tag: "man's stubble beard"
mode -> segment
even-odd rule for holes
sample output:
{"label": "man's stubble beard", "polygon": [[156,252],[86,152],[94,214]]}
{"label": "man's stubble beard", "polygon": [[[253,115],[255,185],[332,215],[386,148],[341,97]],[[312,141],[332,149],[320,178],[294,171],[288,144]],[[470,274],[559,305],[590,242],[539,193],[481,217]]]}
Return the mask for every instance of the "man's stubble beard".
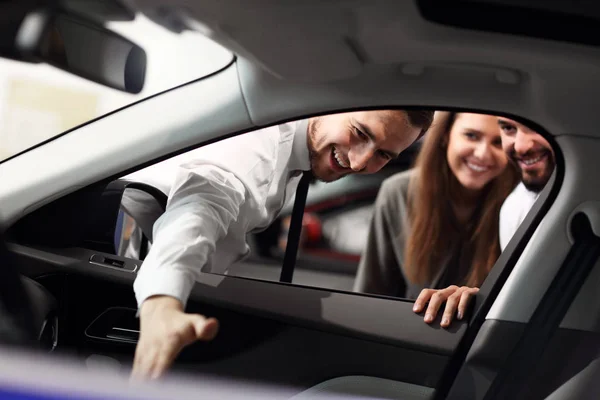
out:
{"label": "man's stubble beard", "polygon": [[317,168],[319,165],[319,154],[316,149],[321,143],[325,141],[326,135],[322,133],[319,139],[317,139],[317,133],[320,126],[320,122],[318,117],[309,120],[307,131],[307,145],[309,154],[309,158],[311,170],[315,179],[321,182],[328,183],[333,182],[342,178],[350,174],[350,172],[334,178],[332,179],[325,179],[317,174]]}
{"label": "man's stubble beard", "polygon": [[544,188],[550,179],[554,170],[555,166],[555,161],[552,153],[550,152],[548,156],[546,166],[542,172],[542,175],[533,177],[528,181],[527,176],[523,171],[517,163],[517,167],[521,175],[521,180],[526,188],[528,190],[532,192],[537,194],[541,192]]}
{"label": "man's stubble beard", "polygon": [[309,155],[310,168],[316,180],[323,182],[328,182],[317,175],[316,167],[318,164],[318,153],[316,150],[315,142],[316,140],[316,133],[319,126],[320,122],[318,118],[313,118],[309,120],[307,131],[307,144]]}
{"label": "man's stubble beard", "polygon": [[310,167],[313,173],[315,172],[314,168],[317,160],[317,154],[314,143],[315,139],[315,135],[316,129],[318,125],[318,118],[314,118],[309,120],[307,128],[307,145],[309,156]]}

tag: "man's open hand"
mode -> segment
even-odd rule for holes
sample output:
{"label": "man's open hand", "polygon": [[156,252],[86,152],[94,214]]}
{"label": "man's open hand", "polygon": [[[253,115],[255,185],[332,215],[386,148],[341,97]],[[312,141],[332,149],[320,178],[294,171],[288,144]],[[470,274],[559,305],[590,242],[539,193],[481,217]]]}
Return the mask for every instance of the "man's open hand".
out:
{"label": "man's open hand", "polygon": [[177,356],[184,347],[198,340],[211,340],[216,336],[218,329],[218,321],[212,317],[208,319],[199,314],[186,314],[180,301],[170,296],[155,296],[147,299],[142,305],[140,312],[140,335],[135,354],[132,377],[137,378],[149,378],[154,379],[159,377],[170,367]]}

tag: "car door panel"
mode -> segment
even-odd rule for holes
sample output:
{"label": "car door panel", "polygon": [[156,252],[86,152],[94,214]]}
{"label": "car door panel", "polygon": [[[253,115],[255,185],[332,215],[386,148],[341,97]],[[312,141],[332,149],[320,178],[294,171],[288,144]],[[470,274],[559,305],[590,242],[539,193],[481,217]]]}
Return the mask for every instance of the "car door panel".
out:
{"label": "car door panel", "polygon": [[[412,313],[412,302],[243,278],[203,273],[191,294],[187,310],[217,317],[221,325],[220,333],[213,342],[195,344],[185,349],[179,357],[176,368],[186,371],[209,373],[290,385],[303,390],[333,377],[356,375],[379,377],[431,387],[435,386],[466,327],[466,323],[459,323],[448,330],[440,329],[438,320],[430,326],[424,323],[421,316]],[[134,343],[95,339],[85,334],[91,323],[110,307],[125,307],[135,310],[136,306],[132,288],[135,273],[90,263],[86,255],[78,260],[75,255],[88,254],[84,251],[67,250],[68,255],[60,255],[62,249],[40,249],[14,244],[10,247],[24,271],[49,288],[61,303],[63,320],[59,344],[63,351],[74,352],[80,356],[103,355],[118,359],[126,370],[132,362]]]}
{"label": "car door panel", "polygon": [[[238,312],[222,306],[191,300],[187,310],[202,312],[220,319],[221,333],[210,343],[199,342],[186,348],[179,357],[175,370],[181,372],[210,374],[292,387],[291,395],[316,385],[330,378],[356,375],[377,377],[416,384],[434,388],[448,359],[446,355],[427,353],[326,331],[322,329],[306,328],[301,323],[291,324],[272,318],[260,317],[253,313]],[[79,356],[86,358],[93,355],[101,355],[118,359],[126,372],[133,357],[134,345],[130,343],[100,341],[91,339],[82,333],[93,319],[108,307],[118,304],[135,305],[130,286],[91,278],[71,275],[67,280],[67,329],[70,329],[71,346],[75,347]],[[409,364],[410,368],[400,367]]]}
{"label": "car door panel", "polygon": [[[190,299],[241,310],[255,314],[271,316],[373,340],[379,340],[420,350],[450,355],[468,326],[465,322],[458,321],[448,329],[441,329],[438,320],[430,325],[424,323],[421,316],[412,311],[413,302],[395,298],[352,293],[274,282],[206,273],[201,273],[191,295]],[[75,273],[106,279],[113,279],[132,285],[135,274],[129,271],[122,271],[92,263],[85,259],[80,260],[68,256],[58,255],[59,251],[50,252],[18,245],[11,245],[25,273],[45,269],[40,266],[26,266],[30,264],[42,263],[47,265],[46,271]],[[87,254],[83,251],[79,252],[69,251],[73,253]],[[371,310],[377,310],[377,316]]]}

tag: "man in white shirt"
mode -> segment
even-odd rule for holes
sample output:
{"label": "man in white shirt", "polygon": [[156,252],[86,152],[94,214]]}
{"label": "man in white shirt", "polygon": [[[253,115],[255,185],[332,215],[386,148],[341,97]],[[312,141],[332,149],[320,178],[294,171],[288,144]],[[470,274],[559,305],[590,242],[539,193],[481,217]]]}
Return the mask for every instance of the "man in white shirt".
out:
{"label": "man in white shirt", "polygon": [[286,203],[292,199],[302,172],[310,170],[317,179],[327,182],[333,181],[351,173],[375,173],[409,146],[428,129],[433,119],[433,111],[378,110],[327,115],[272,127],[230,138],[196,150],[173,170],[170,186],[167,210],[154,224],[152,246],[139,272],[134,285],[140,316],[140,336],[134,361],[133,376],[159,377],[171,364],[182,348],[198,340],[210,340],[217,334],[218,322],[214,319],[185,313],[184,308],[195,281],[201,271],[223,272],[232,264],[248,254],[247,233],[268,227]]}
{"label": "man in white shirt", "polygon": [[500,116],[498,122],[501,130],[502,146],[507,155],[517,166],[521,173],[521,182],[506,199],[501,208],[499,224],[499,237],[501,249],[505,249],[508,243],[531,208],[554,171],[555,163],[554,153],[549,143],[543,136],[520,123]]}

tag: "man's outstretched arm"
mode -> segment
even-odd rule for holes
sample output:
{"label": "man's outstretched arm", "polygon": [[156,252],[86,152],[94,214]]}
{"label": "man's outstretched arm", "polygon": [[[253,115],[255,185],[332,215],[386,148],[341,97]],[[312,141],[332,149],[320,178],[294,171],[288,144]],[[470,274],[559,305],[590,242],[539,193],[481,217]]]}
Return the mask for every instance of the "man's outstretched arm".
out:
{"label": "man's outstretched arm", "polygon": [[140,327],[140,336],[135,355],[133,373],[135,377],[155,378],[160,376],[172,363],[182,349],[197,340],[210,340],[217,334],[218,321],[198,315],[185,314],[184,308],[192,288],[201,269],[215,249],[216,242],[226,234],[232,222],[238,219],[245,200],[245,187],[233,174],[212,166],[203,166],[199,168],[182,167],[165,213],[157,221],[154,227],[154,243],[139,273],[134,286],[139,307]]}

